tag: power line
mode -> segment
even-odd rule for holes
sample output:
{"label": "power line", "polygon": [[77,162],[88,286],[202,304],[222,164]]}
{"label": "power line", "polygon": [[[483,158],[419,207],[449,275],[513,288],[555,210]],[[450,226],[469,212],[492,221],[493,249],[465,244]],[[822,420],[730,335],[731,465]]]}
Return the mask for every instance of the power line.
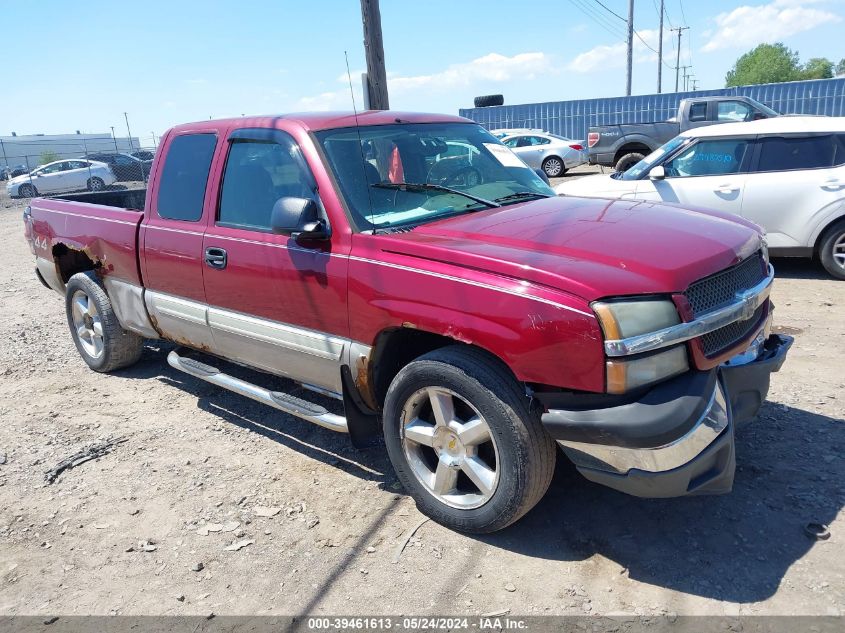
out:
{"label": "power line", "polygon": [[683,4],[683,0],[679,0],[679,4],[683,20],[685,26],[689,25],[688,21],[685,15]]}
{"label": "power line", "polygon": [[603,8],[608,12],[622,21],[627,23],[628,20],[615,12],[608,7],[599,0],[592,0],[597,4]]}
{"label": "power line", "polygon": [[609,18],[595,9],[584,0],[570,0],[571,3],[595,23],[609,33],[616,39],[624,39],[624,35],[621,30],[615,22],[611,22]]}
{"label": "power line", "polygon": [[600,12],[595,8],[584,0],[569,0],[586,15],[592,19],[593,21],[615,37],[620,39],[624,37],[621,27],[609,19],[609,17]]}

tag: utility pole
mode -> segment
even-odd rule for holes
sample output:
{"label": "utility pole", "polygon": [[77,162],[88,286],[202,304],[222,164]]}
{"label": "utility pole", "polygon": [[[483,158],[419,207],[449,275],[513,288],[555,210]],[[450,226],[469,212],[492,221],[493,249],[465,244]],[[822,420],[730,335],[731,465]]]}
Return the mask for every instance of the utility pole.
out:
{"label": "utility pole", "polygon": [[128,114],[124,112],[127,129],[128,136],[128,140],[130,147],[130,153],[133,149],[134,150],[130,128],[129,129]]}
{"label": "utility pole", "polygon": [[676,69],[676,73],[675,92],[679,92],[679,78],[680,62],[681,40],[682,32],[689,29],[689,27],[680,27],[680,26],[669,30],[678,31],[677,57],[675,71]]}
{"label": "utility pole", "polygon": [[697,89],[698,81],[697,79],[693,79],[692,82],[692,91],[696,91]]}
{"label": "utility pole", "polygon": [[377,110],[384,110],[389,109],[389,105],[381,25],[379,0],[360,0],[363,25],[364,44],[367,70],[367,91],[370,108]]}
{"label": "utility pole", "polygon": [[658,63],[657,86],[657,92],[662,93],[662,69],[663,59],[662,55],[663,51],[663,35],[664,13],[664,0],[660,0],[659,30],[658,51]]}
{"label": "utility pole", "polygon": [[688,79],[690,75],[687,74],[687,69],[692,67],[688,65],[686,65],[681,67],[683,70],[683,85],[684,91],[688,91]]}
{"label": "utility pole", "polygon": [[633,38],[634,0],[629,0],[629,7],[627,27],[627,64],[626,87],[626,95],[631,96],[632,80],[633,45]]}
{"label": "utility pole", "polygon": [[115,149],[115,152],[119,152],[115,134],[115,130],[114,126],[110,126],[112,134],[113,141]]}

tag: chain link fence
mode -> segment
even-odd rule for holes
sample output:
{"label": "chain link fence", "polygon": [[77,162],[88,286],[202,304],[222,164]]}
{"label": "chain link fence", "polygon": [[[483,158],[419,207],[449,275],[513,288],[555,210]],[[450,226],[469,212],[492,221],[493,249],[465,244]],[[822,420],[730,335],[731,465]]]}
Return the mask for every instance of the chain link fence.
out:
{"label": "chain link fence", "polygon": [[145,188],[159,140],[155,136],[143,137],[121,137],[110,134],[78,134],[0,137],[0,180],[6,194],[12,198],[25,198],[75,192]]}

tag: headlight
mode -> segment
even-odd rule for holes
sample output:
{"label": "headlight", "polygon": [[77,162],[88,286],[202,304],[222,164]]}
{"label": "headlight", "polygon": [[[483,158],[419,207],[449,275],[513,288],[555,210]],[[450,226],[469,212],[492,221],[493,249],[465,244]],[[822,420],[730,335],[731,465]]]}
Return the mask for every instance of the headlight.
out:
{"label": "headlight", "polygon": [[[592,306],[601,324],[606,340],[617,340],[657,331],[680,323],[681,319],[673,302],[665,299],[645,299],[596,302]],[[606,380],[608,393],[621,394],[636,388],[658,382],[687,371],[689,366],[685,345],[681,345],[667,350],[645,356],[630,358],[615,358],[606,360]]]}
{"label": "headlight", "polygon": [[639,358],[627,359],[611,359],[606,361],[607,392],[613,394],[622,394],[634,389],[664,380],[688,371],[689,365],[685,345],[680,345],[671,349]]}
{"label": "headlight", "polygon": [[770,264],[769,251],[767,240],[765,234],[764,234],[761,241],[761,247],[762,255],[767,271]]}
{"label": "headlight", "polygon": [[628,301],[624,300],[609,302],[594,302],[592,306],[598,317],[607,340],[617,340],[659,330],[680,323],[680,317],[673,302],[663,299],[637,300]]}

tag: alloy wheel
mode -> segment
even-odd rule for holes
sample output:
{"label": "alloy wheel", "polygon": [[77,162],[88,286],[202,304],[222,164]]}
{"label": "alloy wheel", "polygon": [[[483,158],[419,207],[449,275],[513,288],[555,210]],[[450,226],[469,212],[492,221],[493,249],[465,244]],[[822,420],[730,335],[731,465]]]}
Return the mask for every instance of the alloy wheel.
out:
{"label": "alloy wheel", "polygon": [[403,450],[415,477],[438,501],[455,508],[468,509],[480,507],[491,499],[499,483],[499,462],[496,442],[486,421],[472,405],[453,391],[440,387],[426,387],[415,392],[407,401],[403,409],[401,436]]}

